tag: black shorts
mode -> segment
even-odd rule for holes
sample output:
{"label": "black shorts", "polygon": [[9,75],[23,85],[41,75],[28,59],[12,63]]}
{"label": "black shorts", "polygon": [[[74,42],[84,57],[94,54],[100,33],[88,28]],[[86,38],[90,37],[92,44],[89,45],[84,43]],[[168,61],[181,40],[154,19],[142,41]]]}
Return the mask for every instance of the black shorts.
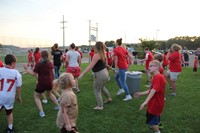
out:
{"label": "black shorts", "polygon": [[160,122],[160,116],[158,116],[151,114],[147,112],[146,113],[146,124],[151,125],[158,125]]}
{"label": "black shorts", "polygon": [[6,109],[3,105],[1,109],[0,110],[1,111],[4,107],[7,115],[7,116],[11,114],[13,109]]}
{"label": "black shorts", "polygon": [[36,87],[35,92],[40,93],[42,93],[46,91],[51,91],[52,89],[52,85],[47,85],[42,87],[38,85],[36,85]]}

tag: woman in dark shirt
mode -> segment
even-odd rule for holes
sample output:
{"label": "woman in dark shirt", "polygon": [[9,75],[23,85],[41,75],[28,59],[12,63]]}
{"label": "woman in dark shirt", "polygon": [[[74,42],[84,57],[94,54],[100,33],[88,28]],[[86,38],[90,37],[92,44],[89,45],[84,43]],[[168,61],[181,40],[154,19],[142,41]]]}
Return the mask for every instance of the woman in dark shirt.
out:
{"label": "woman in dark shirt", "polygon": [[61,62],[62,55],[62,51],[58,49],[58,45],[56,42],[52,48],[52,52],[51,53],[53,57],[54,70],[55,74],[55,78],[58,79],[60,75],[59,70],[60,70]]}
{"label": "woman in dark shirt", "polygon": [[96,42],[95,47],[95,53],[92,59],[92,60],[87,68],[83,71],[79,77],[80,80],[83,76],[84,75],[92,69],[92,70],[94,73],[94,84],[93,84],[95,96],[97,101],[97,106],[93,108],[95,109],[98,110],[103,110],[103,102],[101,92],[107,97],[106,101],[105,102],[107,103],[112,101],[109,91],[105,88],[105,84],[107,80],[108,82],[109,77],[108,70],[107,72],[106,65],[106,60],[105,47],[103,43],[101,42]]}

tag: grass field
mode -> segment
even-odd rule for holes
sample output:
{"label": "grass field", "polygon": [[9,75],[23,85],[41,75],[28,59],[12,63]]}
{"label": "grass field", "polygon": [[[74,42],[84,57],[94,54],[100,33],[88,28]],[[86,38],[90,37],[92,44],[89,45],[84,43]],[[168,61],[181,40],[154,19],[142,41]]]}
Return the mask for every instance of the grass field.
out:
{"label": "grass field", "polygon": [[[112,71],[110,71],[111,80],[107,82],[106,86],[110,92],[113,99],[112,103],[104,105],[104,111],[96,111],[91,108],[96,107],[96,102],[93,91],[93,80],[90,76],[91,73],[86,74],[79,82],[79,84],[81,91],[78,95],[79,113],[78,121],[77,125],[80,133],[154,133],[146,126],[145,122],[146,118],[145,117],[146,110],[145,109],[141,111],[139,109],[141,103],[145,100],[146,96],[127,102],[123,102],[124,95],[120,96],[115,96],[118,89],[116,82],[114,80],[114,75]],[[172,97],[168,96],[170,91],[167,83],[166,92],[166,99],[167,97],[165,108],[161,118],[164,128],[160,131],[163,133],[199,133],[200,131],[200,85],[199,87],[200,76],[194,76],[191,68],[183,68],[183,71],[178,80],[177,85],[177,97]],[[33,94],[35,86],[35,79],[29,75],[24,75],[23,78],[22,94],[23,104],[15,103],[14,114],[14,126],[17,132],[18,133],[58,133],[59,129],[57,128],[55,123],[56,119],[57,111],[54,110],[54,105],[50,100],[47,104],[43,104],[43,107],[46,114],[45,118],[40,118],[35,103],[33,99]],[[6,116],[4,110],[0,111],[0,133],[6,128],[7,124]],[[140,91],[147,90],[144,86],[146,79],[145,73],[144,75],[143,73],[140,85]],[[130,70],[140,70],[144,69],[144,66],[139,66],[133,65]],[[83,69],[89,64],[82,64]],[[63,73],[64,69],[61,70]]]}

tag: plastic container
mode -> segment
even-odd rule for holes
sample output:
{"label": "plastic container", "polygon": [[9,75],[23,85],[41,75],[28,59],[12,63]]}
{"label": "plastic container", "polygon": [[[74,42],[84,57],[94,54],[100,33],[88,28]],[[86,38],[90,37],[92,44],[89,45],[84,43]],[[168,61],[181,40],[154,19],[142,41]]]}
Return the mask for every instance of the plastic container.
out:
{"label": "plastic container", "polygon": [[132,72],[126,72],[126,82],[129,89],[130,95],[132,95],[136,92],[139,92],[140,90],[140,83],[142,75],[142,72],[134,71]]}

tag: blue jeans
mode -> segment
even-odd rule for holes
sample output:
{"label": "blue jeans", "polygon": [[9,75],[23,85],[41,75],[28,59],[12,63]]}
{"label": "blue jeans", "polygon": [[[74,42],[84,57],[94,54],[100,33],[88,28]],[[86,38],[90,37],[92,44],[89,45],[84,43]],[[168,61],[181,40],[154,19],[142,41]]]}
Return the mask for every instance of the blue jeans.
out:
{"label": "blue jeans", "polygon": [[121,90],[123,88],[126,94],[126,95],[130,95],[128,87],[125,80],[125,72],[128,70],[126,69],[119,69],[116,75],[115,74],[115,79],[117,83]]}
{"label": "blue jeans", "polygon": [[55,78],[56,79],[58,79],[60,75],[59,72],[60,66],[61,65],[57,66],[54,65]]}

